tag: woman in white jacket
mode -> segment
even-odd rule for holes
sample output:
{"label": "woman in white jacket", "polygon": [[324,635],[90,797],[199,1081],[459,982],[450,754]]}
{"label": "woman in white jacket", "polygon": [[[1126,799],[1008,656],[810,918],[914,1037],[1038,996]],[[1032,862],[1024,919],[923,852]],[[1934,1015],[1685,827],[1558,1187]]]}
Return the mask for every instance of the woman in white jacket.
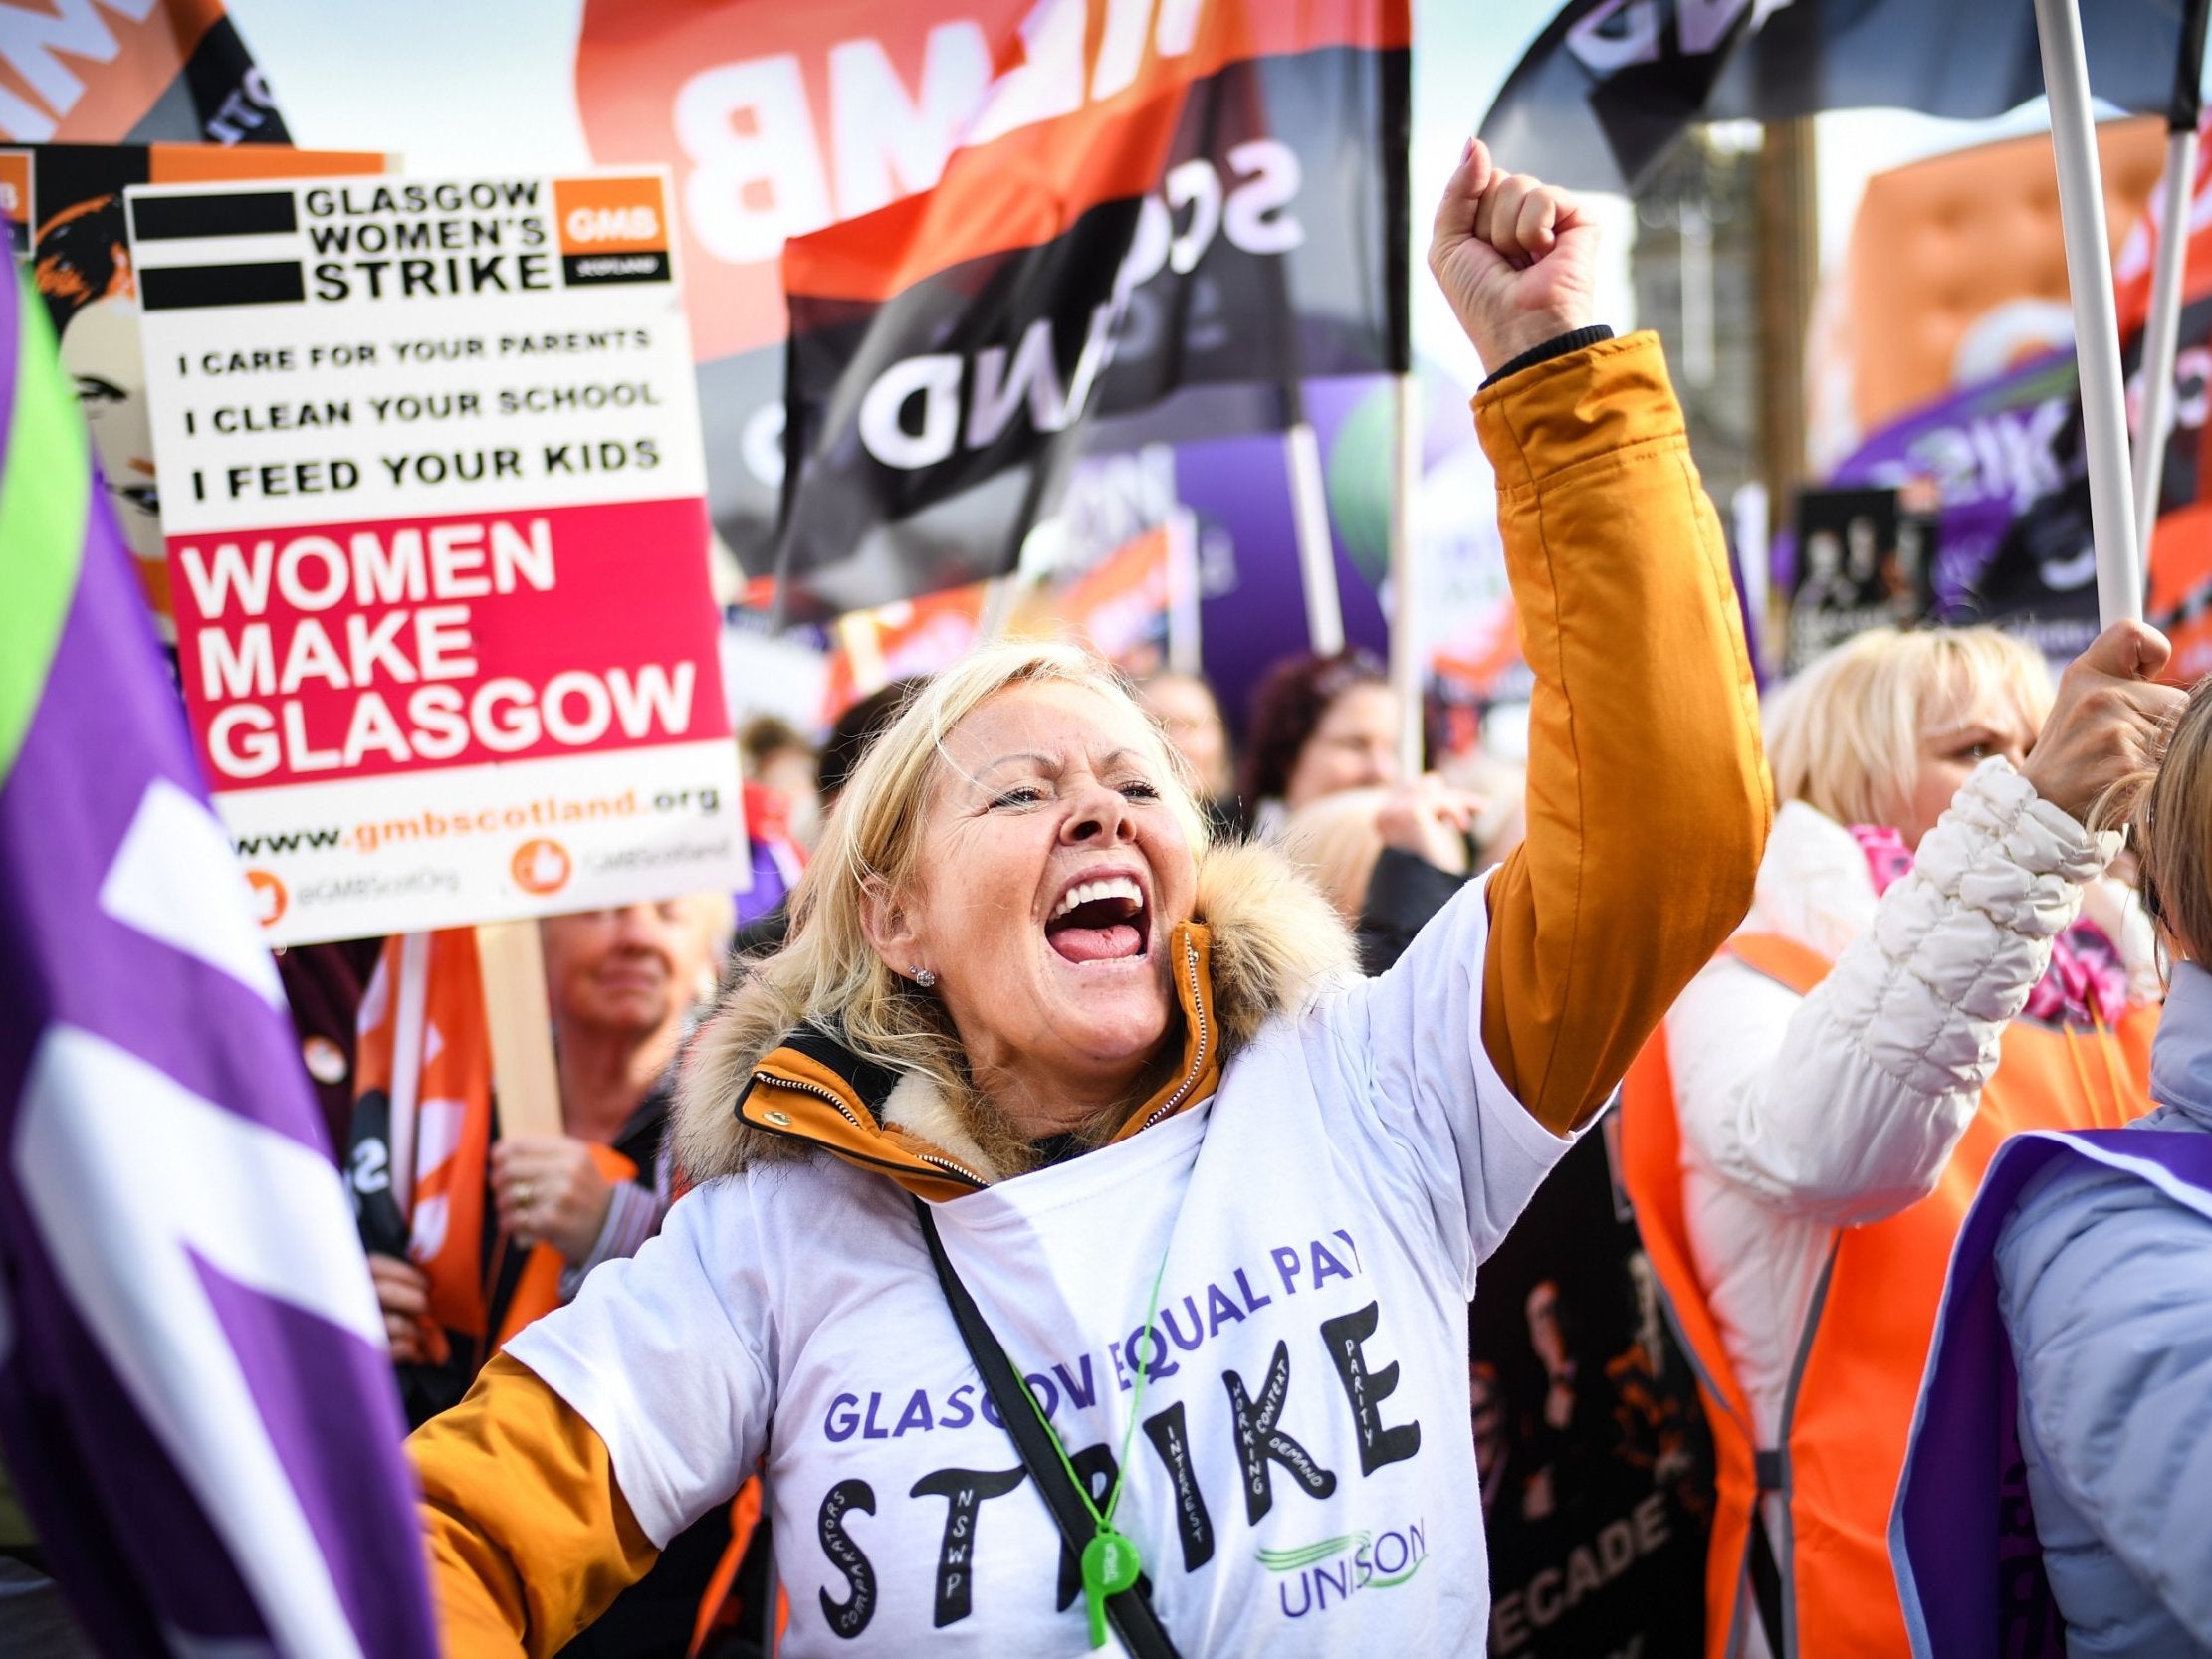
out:
{"label": "woman in white jacket", "polygon": [[1950,1239],[1996,1140],[2018,1128],[2124,1121],[2143,1110],[2140,1070],[2155,982],[2148,926],[2103,879],[2118,839],[2089,832],[2080,819],[2180,694],[2148,684],[2167,650],[2150,630],[2122,624],[2071,669],[2054,713],[2048,673],[2031,649],[1989,629],[1865,634],[1821,660],[1774,702],[1768,727],[1779,809],[1749,916],[1731,945],[1679,998],[1632,1084],[1623,1134],[1642,1224],[1703,1369],[1721,1458],[1721,1500],[1708,1586],[1709,1652],[1876,1655],[1907,1651],[1883,1538]]}

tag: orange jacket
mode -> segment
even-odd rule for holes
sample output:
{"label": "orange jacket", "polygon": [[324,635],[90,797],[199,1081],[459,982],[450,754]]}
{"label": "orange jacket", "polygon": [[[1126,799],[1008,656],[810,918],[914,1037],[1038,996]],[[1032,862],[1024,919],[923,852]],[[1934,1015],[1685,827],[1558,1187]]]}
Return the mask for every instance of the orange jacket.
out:
{"label": "orange jacket", "polygon": [[[1788,1508],[1785,1536],[1771,1541],[1781,1580],[1784,1635],[1775,1659],[1906,1659],[1910,1651],[1886,1546],[1889,1518],[1951,1248],[1989,1161],[2006,1138],[2023,1130],[2117,1127],[2144,1109],[2155,1007],[2136,1008],[2111,1033],[2056,1030],[2018,1020],[2006,1029],[1997,1071],[1932,1194],[1878,1222],[1838,1231],[1805,1329],[1780,1447],[1755,1446],[1750,1413],[1698,1280],[1683,1214],[1680,1143],[1662,1026],[1639,1058],[1623,1088],[1622,1144],[1628,1187],[1647,1249],[1692,1357],[1715,1443],[1718,1495],[1707,1567],[1707,1649],[1710,1659],[1736,1654],[1759,1617],[1751,1576],[1753,1517],[1762,1493],[1781,1492]],[[1825,977],[1831,964],[1806,947],[1775,935],[1744,934],[1727,947],[1745,964],[1803,995]]]}

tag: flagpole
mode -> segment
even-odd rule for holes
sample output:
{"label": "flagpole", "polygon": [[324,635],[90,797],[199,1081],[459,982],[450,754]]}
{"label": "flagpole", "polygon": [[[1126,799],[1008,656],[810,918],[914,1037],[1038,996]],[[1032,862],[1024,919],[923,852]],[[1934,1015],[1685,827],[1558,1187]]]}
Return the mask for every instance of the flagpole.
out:
{"label": "flagpole", "polygon": [[1003,638],[1028,584],[1018,564],[1016,569],[1003,576],[990,579],[986,583],[977,636],[979,643],[992,643]]}
{"label": "flagpole", "polygon": [[1424,770],[1424,695],[1426,688],[1426,659],[1418,601],[1420,580],[1414,515],[1421,473],[1421,411],[1417,376],[1411,371],[1394,377],[1393,489],[1390,508],[1388,563],[1392,596],[1390,626],[1390,678],[1399,698],[1401,713],[1400,751],[1402,777],[1414,778]]}
{"label": "flagpole", "polygon": [[2182,291],[2192,227],[2189,222],[2198,159],[2202,73],[2208,13],[2212,13],[2212,0],[2190,0],[2184,20],[2173,95],[2168,109],[2167,158],[2160,199],[2160,233],[2142,354],[2143,406],[2134,455],[2134,496],[2144,580],[2147,585],[2166,447],[2174,415],[2174,379]]}
{"label": "flagpole", "polygon": [[1202,673],[1203,658],[1199,582],[1197,518],[1189,507],[1179,506],[1171,514],[1165,527],[1167,538],[1169,597],[1167,624],[1167,665],[1172,672],[1196,677]]}
{"label": "flagpole", "polygon": [[419,1111],[422,1058],[426,1044],[428,962],[432,935],[418,932],[402,935],[394,984],[390,987],[394,1010],[387,1139],[388,1175],[392,1199],[401,1217],[412,1222],[415,1169],[415,1130]]}
{"label": "flagpole", "polygon": [[2034,0],[2050,111],[2082,391],[2101,623],[2142,616],[2142,568],[2135,522],[2115,303],[2087,62],[2076,0]]}
{"label": "flagpole", "polygon": [[493,1068],[495,1105],[502,1138],[522,1136],[558,1137],[564,1128],[539,925],[534,918],[520,921],[480,924],[475,928]]}
{"label": "flagpole", "polygon": [[2169,133],[2165,176],[2160,191],[2161,227],[2142,352],[2142,413],[2133,456],[2135,515],[2141,546],[2141,561],[2147,580],[2166,444],[2171,431],[2174,408],[2173,374],[2177,352],[2181,288],[2187,256],[2187,222],[2198,153],[2197,133],[2193,125]]}
{"label": "flagpole", "polygon": [[1332,533],[1329,525],[1324,479],[1316,431],[1304,416],[1302,395],[1297,415],[1284,433],[1284,447],[1289,476],[1294,527],[1311,651],[1319,656],[1332,656],[1344,650],[1345,636]]}

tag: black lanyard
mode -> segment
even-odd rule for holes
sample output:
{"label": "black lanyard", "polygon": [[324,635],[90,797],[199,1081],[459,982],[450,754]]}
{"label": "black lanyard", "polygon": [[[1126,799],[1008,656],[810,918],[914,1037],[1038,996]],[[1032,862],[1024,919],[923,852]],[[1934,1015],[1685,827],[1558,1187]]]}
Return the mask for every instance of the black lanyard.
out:
{"label": "black lanyard", "polygon": [[[915,1205],[921,1229],[948,1304],[986,1389],[1067,1545],[1079,1559],[1097,1532],[1095,1513],[1071,1479],[1025,1387],[946,1254],[928,1204],[917,1197]],[[1179,1659],[1179,1654],[1150,1602],[1147,1583],[1141,1576],[1131,1588],[1107,1597],[1106,1612],[1133,1659]]]}

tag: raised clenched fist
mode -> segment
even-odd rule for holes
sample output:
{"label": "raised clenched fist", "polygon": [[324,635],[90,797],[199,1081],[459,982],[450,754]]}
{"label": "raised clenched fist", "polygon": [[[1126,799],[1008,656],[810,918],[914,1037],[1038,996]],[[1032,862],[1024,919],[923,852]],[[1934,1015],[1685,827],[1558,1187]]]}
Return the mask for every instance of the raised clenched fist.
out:
{"label": "raised clenched fist", "polygon": [[1429,257],[1430,267],[1486,367],[1493,373],[1521,353],[1592,322],[1596,227],[1568,192],[1497,168],[1481,140],[1470,139],[1438,207]]}

